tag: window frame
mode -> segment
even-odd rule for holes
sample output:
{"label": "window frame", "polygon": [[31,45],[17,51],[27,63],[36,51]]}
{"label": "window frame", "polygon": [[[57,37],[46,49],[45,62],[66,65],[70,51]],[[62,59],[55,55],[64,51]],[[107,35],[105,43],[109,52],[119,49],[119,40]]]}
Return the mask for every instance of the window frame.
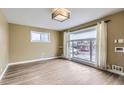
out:
{"label": "window frame", "polygon": [[[90,60],[88,60],[80,58],[74,56],[74,52],[73,48],[72,49],[71,59],[74,60],[72,59],[76,60],[80,60],[78,61],[92,64],[96,64],[96,56],[95,58],[95,62],[93,59],[93,53],[92,49],[93,51],[92,47],[93,43],[92,45],[92,41],[97,39],[97,35],[96,38],[91,38],[79,39],[73,40],[69,40],[69,43],[70,44],[70,42],[72,42],[72,46],[71,47],[73,47],[73,42],[73,41],[77,41],[90,40]],[[88,31],[89,32],[91,31],[89,30],[96,29],[97,29],[97,26],[91,26],[93,27],[88,27],[83,29],[77,30],[73,32],[70,32],[70,34],[80,33],[80,32],[84,33]],[[97,31],[96,32],[97,34]],[[70,46],[70,45],[69,45],[69,46]]]}
{"label": "window frame", "polygon": [[[30,34],[30,40],[32,43],[35,42],[48,43],[52,42],[50,40],[50,32],[43,32],[35,31],[31,31]],[[36,33],[40,34],[40,40],[32,40],[32,33]],[[43,33],[47,33],[48,35],[48,41],[42,40],[41,36],[42,36]]]}

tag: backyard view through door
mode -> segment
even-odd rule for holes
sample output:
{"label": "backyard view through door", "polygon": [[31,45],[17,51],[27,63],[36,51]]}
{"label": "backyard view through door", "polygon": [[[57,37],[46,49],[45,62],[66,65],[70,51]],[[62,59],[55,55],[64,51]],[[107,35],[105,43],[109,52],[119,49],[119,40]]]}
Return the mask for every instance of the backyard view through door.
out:
{"label": "backyard view through door", "polygon": [[76,32],[72,32],[70,35],[70,39],[69,43],[70,45],[69,44],[70,48],[69,46],[70,53],[70,57],[73,59],[77,59],[83,62],[87,62],[92,64],[96,64],[96,27],[91,27],[93,28],[84,29]]}

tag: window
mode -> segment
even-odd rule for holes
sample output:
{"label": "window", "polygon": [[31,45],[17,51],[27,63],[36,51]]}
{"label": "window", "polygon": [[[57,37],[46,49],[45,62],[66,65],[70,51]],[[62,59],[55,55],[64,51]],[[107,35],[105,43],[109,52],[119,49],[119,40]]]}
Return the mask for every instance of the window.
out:
{"label": "window", "polygon": [[31,42],[50,42],[50,33],[48,32],[43,32],[31,31]]}
{"label": "window", "polygon": [[31,32],[31,41],[34,42],[40,42],[40,33],[36,32]]}
{"label": "window", "polygon": [[96,64],[96,27],[93,27],[85,29],[75,32],[72,32],[70,35],[70,54],[71,54],[70,56],[74,59],[84,60],[82,61],[85,62],[83,61],[88,62],[89,62],[93,64]]}

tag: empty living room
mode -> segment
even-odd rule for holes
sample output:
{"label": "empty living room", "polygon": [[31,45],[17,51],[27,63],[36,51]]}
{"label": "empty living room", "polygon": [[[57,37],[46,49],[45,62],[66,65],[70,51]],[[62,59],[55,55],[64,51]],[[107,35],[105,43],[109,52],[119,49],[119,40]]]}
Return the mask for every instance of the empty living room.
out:
{"label": "empty living room", "polygon": [[0,85],[124,85],[124,24],[124,8],[1,8],[0,11]]}

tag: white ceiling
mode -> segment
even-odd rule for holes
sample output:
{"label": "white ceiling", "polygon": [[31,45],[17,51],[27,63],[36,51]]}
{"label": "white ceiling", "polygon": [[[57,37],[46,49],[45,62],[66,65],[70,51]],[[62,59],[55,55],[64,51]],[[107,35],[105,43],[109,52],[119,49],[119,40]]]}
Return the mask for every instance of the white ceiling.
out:
{"label": "white ceiling", "polygon": [[45,28],[49,29],[58,30],[62,30],[81,24],[97,19],[114,13],[119,12],[123,10],[124,10],[123,8],[70,8],[68,9],[72,12],[71,13],[70,19],[67,20],[63,22],[59,22],[55,20],[52,20],[51,17],[51,12],[52,12],[50,8],[3,8],[2,10],[7,18],[8,22],[10,23],[14,23],[19,24],[32,26]]}

